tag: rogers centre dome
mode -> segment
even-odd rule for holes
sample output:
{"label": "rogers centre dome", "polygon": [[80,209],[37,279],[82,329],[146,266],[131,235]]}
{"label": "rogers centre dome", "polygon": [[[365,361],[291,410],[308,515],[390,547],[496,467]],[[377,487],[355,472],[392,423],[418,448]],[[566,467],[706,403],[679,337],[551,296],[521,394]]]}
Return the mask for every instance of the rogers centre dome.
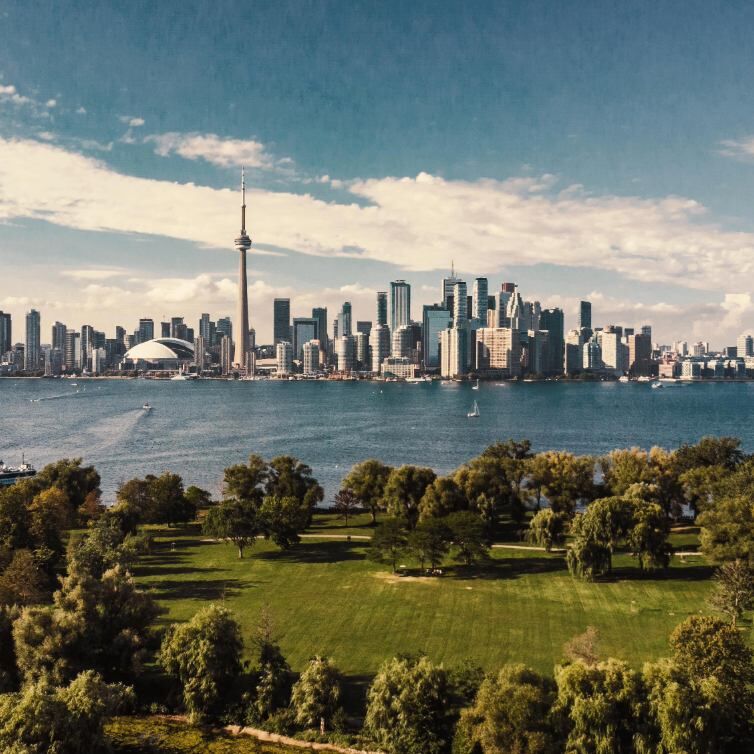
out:
{"label": "rogers centre dome", "polygon": [[193,344],[177,338],[158,338],[137,345],[128,350],[124,356],[124,361],[130,361],[136,364],[147,364],[154,368],[174,368],[182,362],[193,362],[195,354]]}

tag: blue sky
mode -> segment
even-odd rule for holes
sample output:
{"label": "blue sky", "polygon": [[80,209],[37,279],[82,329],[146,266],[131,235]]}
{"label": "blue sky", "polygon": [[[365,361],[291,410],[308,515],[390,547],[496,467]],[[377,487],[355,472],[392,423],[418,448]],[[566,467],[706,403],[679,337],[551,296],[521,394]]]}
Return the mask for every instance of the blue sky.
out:
{"label": "blue sky", "polygon": [[273,2],[49,3],[0,1],[0,309],[13,312],[19,337],[22,315],[31,305],[42,309],[44,333],[56,318],[74,327],[87,322],[109,330],[117,323],[133,329],[137,317],[233,312],[238,166],[249,165],[251,236],[251,318],[263,341],[269,340],[272,296],[290,294],[297,316],[322,303],[332,310],[350,298],[357,318],[372,318],[374,293],[398,276],[412,281],[414,307],[433,301],[452,258],[463,276],[489,275],[491,289],[512,278],[527,296],[564,308],[571,323],[579,297],[592,297],[597,323],[653,324],[660,340],[704,338],[720,346],[754,324],[749,280],[754,269],[754,225],[750,204],[754,190],[753,5],[727,2]]}

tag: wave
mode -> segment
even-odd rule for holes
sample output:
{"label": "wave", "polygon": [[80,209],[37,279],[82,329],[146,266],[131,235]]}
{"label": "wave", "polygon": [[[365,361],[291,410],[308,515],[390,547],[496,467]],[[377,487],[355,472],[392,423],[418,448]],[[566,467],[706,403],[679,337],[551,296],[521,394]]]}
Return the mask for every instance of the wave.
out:
{"label": "wave", "polygon": [[50,396],[44,396],[36,398],[31,398],[29,402],[39,402],[69,398],[73,397],[81,392],[81,391],[77,389],[73,393],[69,392]]}

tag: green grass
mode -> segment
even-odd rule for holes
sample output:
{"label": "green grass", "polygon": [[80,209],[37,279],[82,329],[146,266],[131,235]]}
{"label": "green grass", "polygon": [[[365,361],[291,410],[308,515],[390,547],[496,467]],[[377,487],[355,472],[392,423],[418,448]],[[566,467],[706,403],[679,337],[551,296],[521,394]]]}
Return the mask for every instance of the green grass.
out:
{"label": "green grass", "polygon": [[120,717],[112,720],[106,724],[106,733],[116,754],[196,754],[200,752],[204,754],[293,754],[302,751],[298,748],[292,748],[269,743],[261,743],[247,736],[232,736],[219,731],[198,728],[179,721],[155,717]]}
{"label": "green grass", "polygon": [[[263,607],[268,606],[283,651],[295,670],[300,670],[308,658],[317,653],[331,655],[346,674],[364,678],[373,674],[384,660],[400,652],[424,651],[435,661],[451,665],[469,658],[490,670],[508,661],[524,662],[548,674],[562,657],[562,644],[591,624],[599,629],[602,654],[623,658],[635,665],[667,653],[667,635],[687,615],[705,610],[711,569],[698,557],[674,563],[666,576],[642,577],[629,555],[617,555],[615,580],[589,584],[572,579],[561,556],[510,550],[494,550],[489,567],[468,571],[451,565],[442,578],[393,578],[388,568],[366,560],[367,542],[308,539],[286,553],[261,541],[240,561],[233,545],[203,541],[197,524],[184,530],[158,530],[154,554],[143,558],[135,570],[136,577],[167,608],[162,621],[186,620],[209,602],[223,603],[237,614],[248,646]],[[340,526],[332,520],[323,520],[313,531],[321,534],[336,533]],[[368,526],[350,526],[349,533],[369,531]]]}

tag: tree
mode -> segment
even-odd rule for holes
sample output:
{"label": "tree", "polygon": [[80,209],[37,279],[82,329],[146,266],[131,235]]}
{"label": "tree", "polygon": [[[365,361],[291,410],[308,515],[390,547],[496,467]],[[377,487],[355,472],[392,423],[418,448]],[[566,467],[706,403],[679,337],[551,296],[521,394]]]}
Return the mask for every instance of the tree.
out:
{"label": "tree", "polygon": [[596,665],[599,661],[599,631],[593,626],[587,626],[586,630],[581,634],[576,635],[564,644],[563,649],[564,657],[570,662],[581,662],[588,666]]}
{"label": "tree", "polygon": [[32,497],[27,494],[28,486],[22,483],[18,483],[4,489],[0,488],[0,548],[8,552],[18,549],[35,547],[31,532],[31,515],[28,507]]}
{"label": "tree", "polygon": [[279,646],[273,637],[272,626],[269,614],[264,610],[254,640],[257,656],[257,665],[254,673],[255,679],[254,697],[251,706],[250,721],[255,724],[266,721],[278,711],[288,706],[290,701],[292,682],[291,668],[285,659]]}
{"label": "tree", "polygon": [[552,680],[521,664],[503,666],[496,676],[489,676],[483,681],[473,706],[462,713],[457,729],[454,745],[454,754],[548,754],[555,754],[560,751],[551,719],[550,710],[555,699],[555,684]]}
{"label": "tree", "polygon": [[238,558],[243,558],[244,551],[247,547],[252,546],[261,532],[261,523],[256,504],[253,500],[227,499],[208,511],[204,521],[203,532],[211,537],[231,542],[238,548]]}
{"label": "tree", "polygon": [[450,531],[453,546],[466,566],[470,566],[486,557],[488,549],[484,523],[477,514],[469,511],[458,511],[447,516],[445,522]]}
{"label": "tree", "polygon": [[258,515],[259,524],[266,537],[271,538],[281,549],[288,549],[300,541],[299,533],[305,529],[309,522],[310,512],[307,504],[298,498],[269,496],[264,499]]}
{"label": "tree", "polygon": [[754,504],[749,494],[737,494],[717,499],[699,515],[697,521],[701,528],[700,539],[701,549],[706,558],[719,563],[735,560],[742,560],[754,565]]}
{"label": "tree", "polygon": [[241,657],[243,648],[240,627],[229,611],[215,605],[211,605],[197,612],[188,623],[171,625],[163,639],[158,658],[160,665],[168,672],[176,675],[182,687],[184,705],[192,721],[200,721],[220,713],[241,671]]}
{"label": "tree", "polygon": [[507,510],[515,520],[520,521],[524,513],[521,499],[515,494],[509,474],[510,459],[491,455],[482,455],[456,470],[454,479],[466,496],[468,509],[477,511],[485,521],[490,532],[494,529],[499,514]]}
{"label": "tree", "polygon": [[486,448],[481,455],[487,457],[499,459],[522,460],[526,460],[532,457],[531,448],[531,442],[526,439],[518,441],[510,439],[506,441],[494,443]]}
{"label": "tree", "polygon": [[93,492],[99,496],[100,492],[100,477],[96,470],[93,466],[82,466],[82,458],[62,459],[46,466],[31,480],[34,489],[38,492],[54,487],[62,491],[68,501],[73,516],[85,502],[88,495]]}
{"label": "tree", "polygon": [[633,520],[631,528],[626,537],[627,544],[631,548],[632,554],[638,558],[640,570],[666,569],[669,565],[673,550],[668,541],[670,533],[670,523],[666,514],[659,504],[638,499],[633,505],[632,516]]}
{"label": "tree", "polygon": [[468,502],[462,490],[452,477],[437,477],[427,488],[419,503],[419,521],[434,517],[441,517],[453,512],[466,509]]}
{"label": "tree", "polygon": [[450,737],[451,726],[447,712],[448,698],[448,679],[446,671],[440,666],[434,665],[424,656],[418,658],[412,657],[397,657],[383,663],[368,692],[367,699],[367,709],[364,726],[368,735],[389,754],[442,754]]}
{"label": "tree", "polygon": [[352,489],[344,487],[334,496],[334,510],[338,513],[338,517],[344,519],[346,528],[348,525],[348,518],[355,514],[359,506],[359,499]]}
{"label": "tree", "polygon": [[550,507],[539,511],[531,518],[529,525],[529,539],[540,547],[544,547],[547,552],[550,552],[555,545],[559,547],[564,544],[567,521],[567,516],[563,513],[555,513]]}
{"label": "tree", "polygon": [[390,515],[405,518],[410,529],[415,528],[419,515],[419,504],[427,489],[434,481],[436,477],[435,473],[429,468],[405,465],[392,470],[385,487],[384,494],[384,506]]}
{"label": "tree", "polygon": [[731,562],[724,563],[716,572],[714,589],[710,597],[710,602],[713,607],[730,616],[733,626],[737,626],[737,620],[742,617],[743,613],[754,608],[754,574],[749,564],[741,560],[736,560]]}
{"label": "tree", "polygon": [[135,699],[131,689],[120,684],[106,684],[99,675],[91,671],[86,671],[73,680],[68,687],[56,688],[45,678],[26,687],[21,693],[0,695],[0,750],[16,754],[76,754],[105,751],[109,749],[104,733],[104,724],[107,717],[133,706]]}
{"label": "tree", "polygon": [[371,540],[370,558],[377,562],[385,562],[391,565],[394,573],[397,569],[397,562],[404,552],[407,546],[407,536],[404,522],[396,518],[391,518],[383,521],[378,525]]}
{"label": "tree", "polygon": [[613,754],[626,754],[653,750],[645,739],[644,733],[646,712],[643,702],[643,689],[640,676],[625,663],[614,658],[594,665],[587,665],[579,661],[556,668],[557,698],[552,712],[561,722],[563,736],[566,741],[565,750],[569,752],[609,752]]}
{"label": "tree", "polygon": [[265,496],[282,498],[291,497],[296,499],[311,513],[317,504],[323,501],[324,495],[323,489],[313,477],[311,467],[291,456],[278,456],[269,462],[266,473]]}
{"label": "tree", "polygon": [[22,606],[41,603],[50,596],[49,582],[46,575],[39,566],[31,552],[25,549],[15,551],[11,562],[0,576],[0,604]]}
{"label": "tree", "polygon": [[319,727],[322,734],[331,723],[333,718],[339,707],[339,702],[341,694],[341,674],[330,659],[317,656],[310,661],[293,687],[291,697],[291,704],[295,712],[295,719],[297,723],[305,728]]}
{"label": "tree", "polygon": [[250,454],[247,464],[234,465],[225,469],[223,489],[225,495],[230,498],[234,498],[244,502],[254,503],[257,507],[261,505],[265,492],[264,488],[267,483],[268,471],[268,466],[262,457],[255,454]]}
{"label": "tree", "polygon": [[170,525],[192,521],[196,518],[197,510],[196,505],[186,498],[182,480],[179,475],[166,472],[159,477],[152,478],[149,485],[150,505],[150,515],[144,519],[144,523],[164,523]]}
{"label": "tree", "polygon": [[537,491],[537,507],[540,505],[542,493],[546,496],[553,511],[557,513],[562,512],[572,517],[578,502],[584,499],[591,499],[594,486],[594,458],[587,456],[578,456],[567,452],[549,451],[536,455],[529,463],[528,469],[533,485]]}
{"label": "tree", "polygon": [[377,512],[383,508],[383,500],[386,483],[392,471],[391,467],[375,459],[369,459],[354,466],[343,481],[343,487],[352,490],[363,506],[371,512],[373,526],[376,523]]}
{"label": "tree", "polygon": [[18,688],[20,678],[12,632],[14,623],[20,615],[20,609],[16,607],[0,607],[0,700],[3,694],[14,691]]}
{"label": "tree", "polygon": [[687,471],[695,468],[710,467],[721,467],[728,471],[734,471],[744,460],[744,455],[740,448],[741,442],[738,438],[728,437],[709,437],[704,437],[695,445],[683,444],[675,452],[675,465],[681,471]]}
{"label": "tree", "polygon": [[210,492],[194,485],[191,485],[186,488],[184,495],[187,501],[197,510],[208,508],[212,505],[212,498]]}
{"label": "tree", "polygon": [[422,571],[426,562],[429,562],[430,566],[433,571],[441,565],[442,561],[448,552],[450,546],[449,542],[451,534],[449,529],[442,519],[432,518],[419,522],[416,527],[408,536],[408,548],[419,561]]}

